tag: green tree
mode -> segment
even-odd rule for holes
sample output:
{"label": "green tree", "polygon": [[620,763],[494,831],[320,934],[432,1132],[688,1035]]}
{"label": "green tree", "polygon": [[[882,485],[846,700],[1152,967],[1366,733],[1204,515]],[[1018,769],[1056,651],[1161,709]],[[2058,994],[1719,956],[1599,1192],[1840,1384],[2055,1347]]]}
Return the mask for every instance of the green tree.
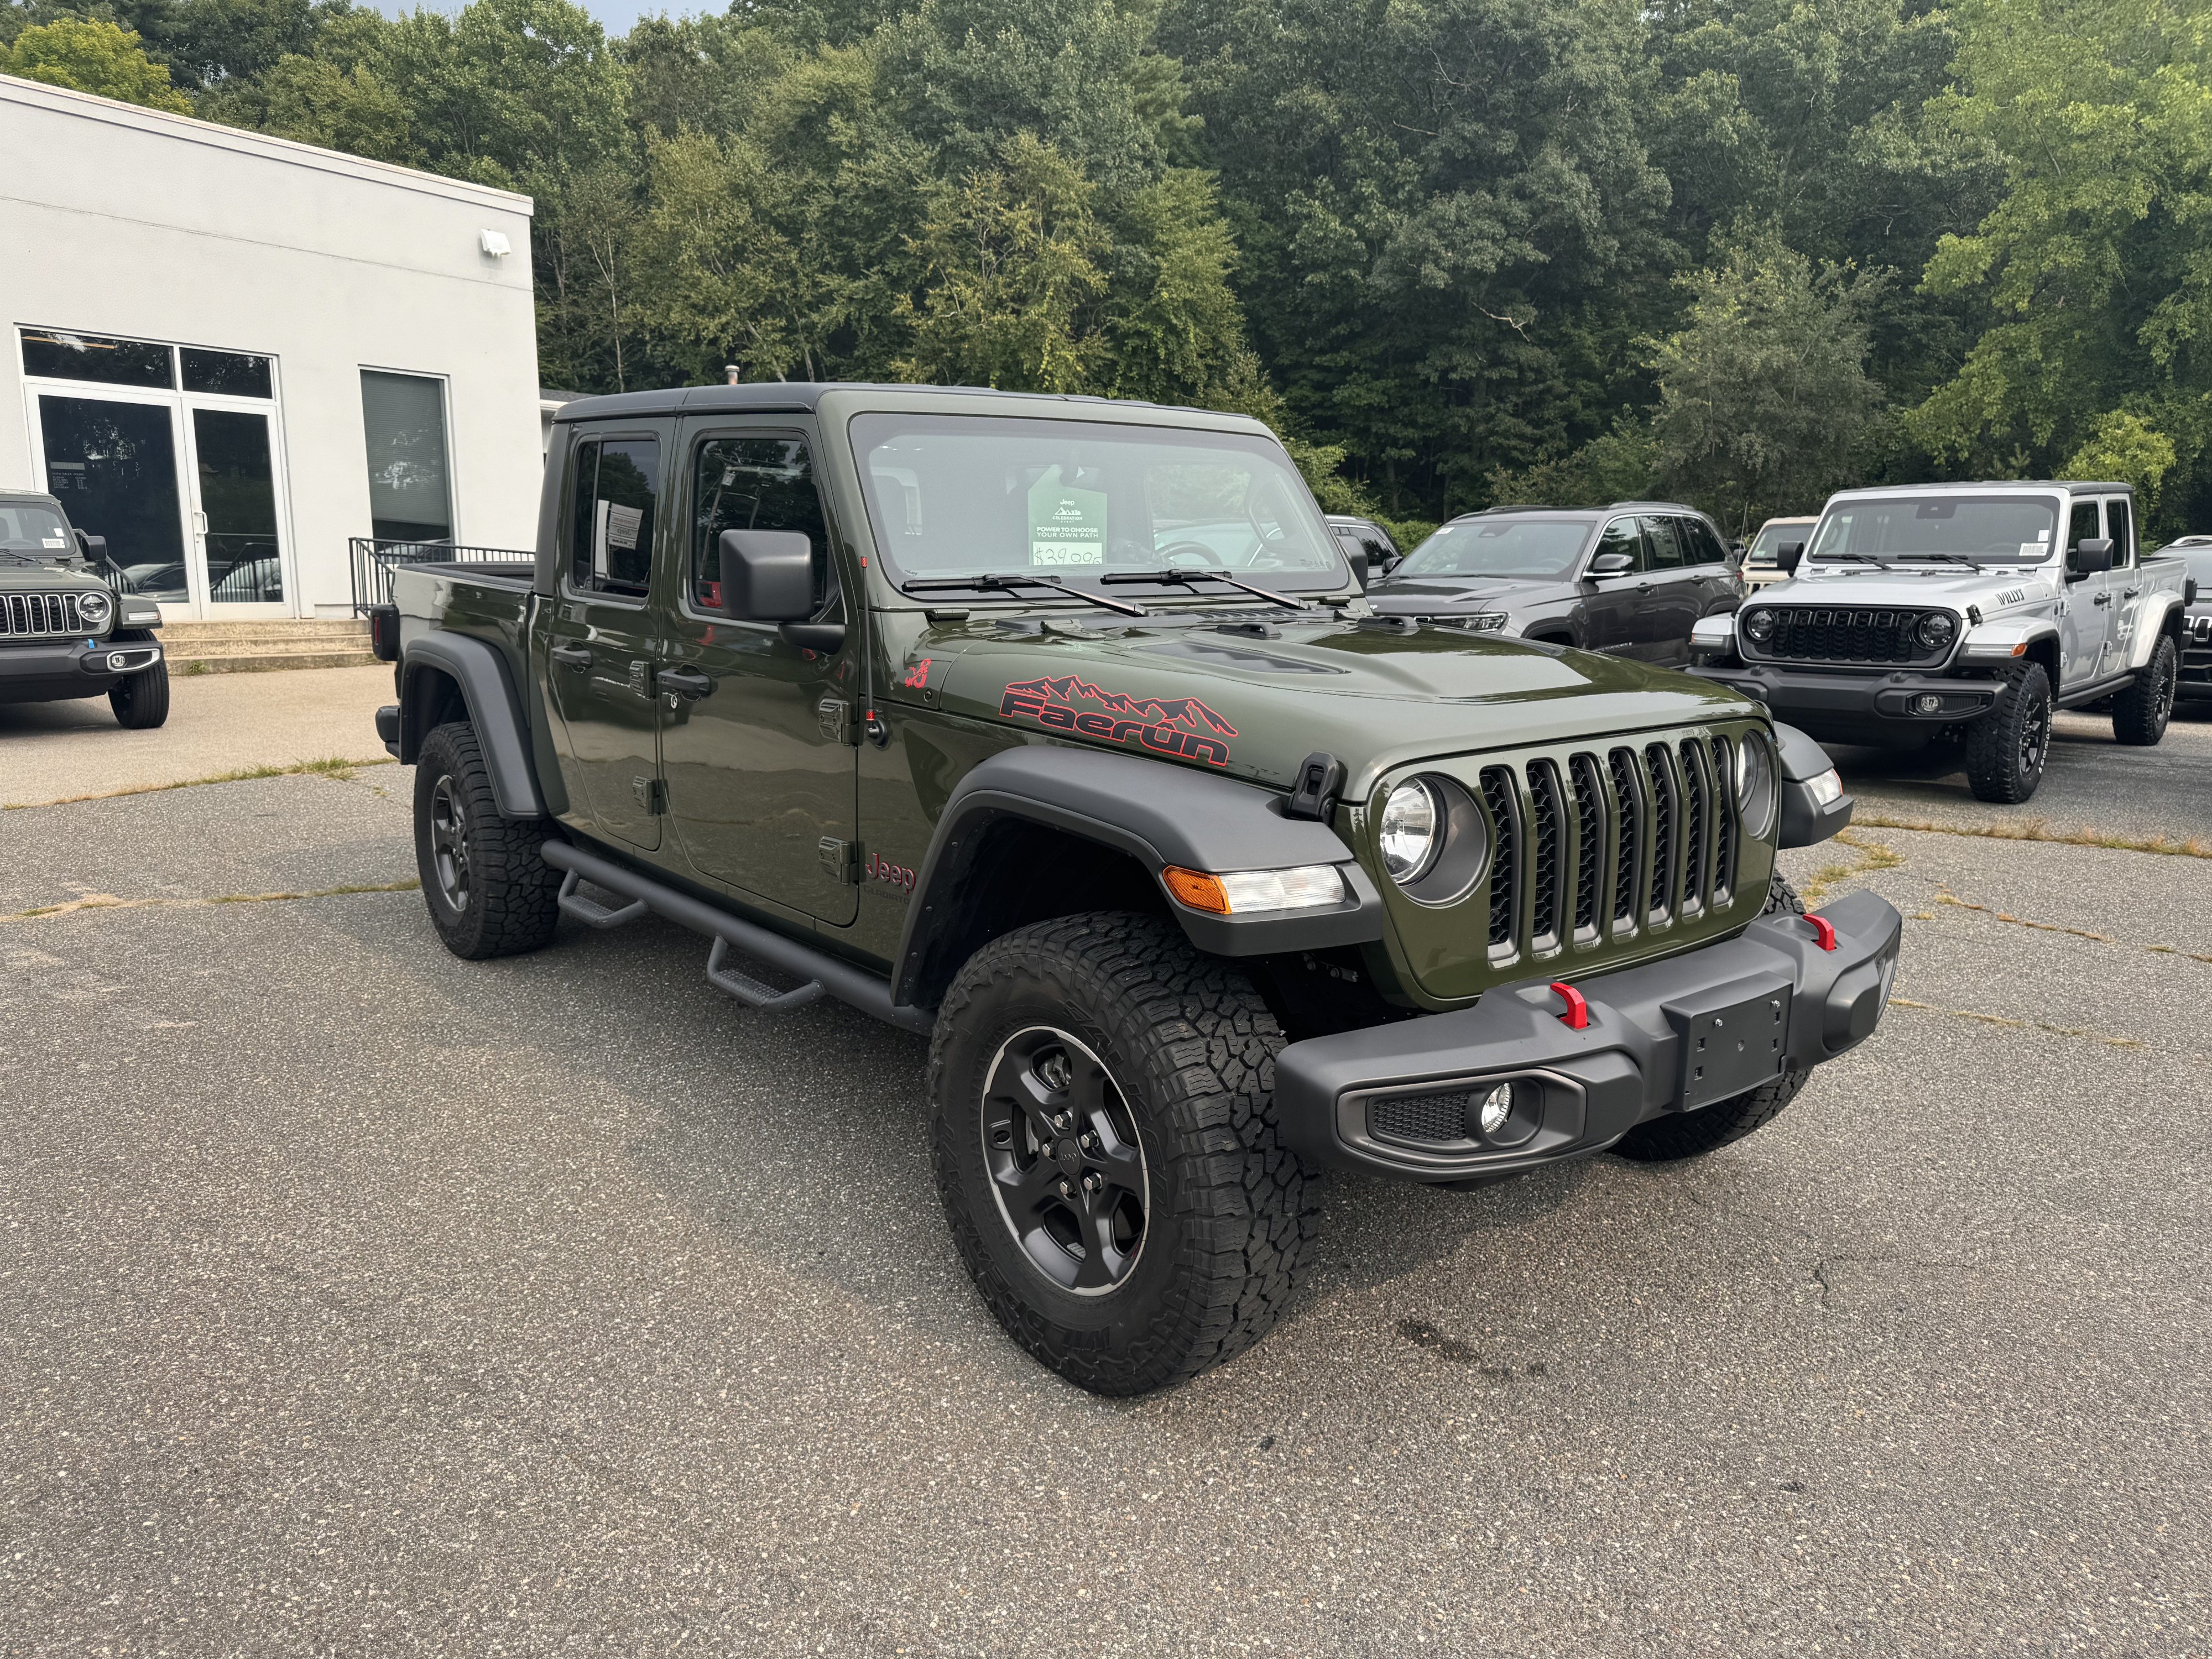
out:
{"label": "green tree", "polygon": [[181,113],[190,113],[190,103],[173,88],[167,68],[150,61],[140,46],[140,36],[110,21],[64,18],[23,28],[0,54],[0,72],[145,106]]}
{"label": "green tree", "polygon": [[2075,456],[2174,453],[2164,497],[2172,524],[2212,507],[2212,27],[2202,6],[2163,0],[1966,0],[1960,7],[1959,90],[1937,113],[1959,131],[1988,144],[2003,161],[2004,198],[1972,229],[1945,237],[1925,272],[1924,285],[1936,295],[1971,295],[1986,303],[1986,325],[1956,372],[1912,414],[1913,430],[1933,452],[1975,472],[2045,471]]}
{"label": "green tree", "polygon": [[1661,398],[1651,423],[1656,470],[1662,486],[1705,508],[1741,536],[1769,514],[1812,511],[1826,493],[1852,479],[1855,455],[1880,407],[1880,389],[1863,369],[1869,345],[1868,315],[1889,285],[1881,275],[1859,275],[1832,264],[1818,268],[1767,229],[1729,246],[1714,266],[1681,279],[1691,302],[1685,327],[1656,345],[1649,361],[1657,377]]}

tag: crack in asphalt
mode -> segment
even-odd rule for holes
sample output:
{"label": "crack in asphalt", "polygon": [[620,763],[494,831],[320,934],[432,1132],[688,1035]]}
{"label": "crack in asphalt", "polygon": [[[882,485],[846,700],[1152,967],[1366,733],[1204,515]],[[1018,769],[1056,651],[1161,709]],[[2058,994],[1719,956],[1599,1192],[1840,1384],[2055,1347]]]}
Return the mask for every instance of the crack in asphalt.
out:
{"label": "crack in asphalt", "polygon": [[234,894],[184,898],[147,897],[128,898],[106,894],[88,894],[76,899],[0,915],[0,922],[21,922],[90,911],[151,908],[185,909],[223,905],[286,902],[360,894],[392,893],[419,890],[420,878],[410,878],[389,884],[348,884],[319,890]]}

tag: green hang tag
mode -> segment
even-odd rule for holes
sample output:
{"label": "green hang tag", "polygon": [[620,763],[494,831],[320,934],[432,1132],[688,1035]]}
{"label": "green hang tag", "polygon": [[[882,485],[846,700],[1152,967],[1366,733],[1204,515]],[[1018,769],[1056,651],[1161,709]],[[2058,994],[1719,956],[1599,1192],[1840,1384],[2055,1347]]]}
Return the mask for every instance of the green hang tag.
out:
{"label": "green hang tag", "polygon": [[1030,489],[1028,500],[1030,530],[1030,563],[1032,567],[1097,565],[1104,563],[1108,505],[1105,493],[1060,484],[1060,469],[1055,467]]}

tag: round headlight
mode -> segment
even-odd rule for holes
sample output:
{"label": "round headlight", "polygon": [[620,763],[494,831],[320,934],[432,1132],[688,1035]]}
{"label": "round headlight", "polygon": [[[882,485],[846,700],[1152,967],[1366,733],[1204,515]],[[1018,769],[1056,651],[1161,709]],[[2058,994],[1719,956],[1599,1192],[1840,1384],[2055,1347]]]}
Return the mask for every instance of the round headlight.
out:
{"label": "round headlight", "polygon": [[1433,866],[1442,842],[1443,815],[1434,790],[1426,781],[1417,779],[1396,786],[1387,798],[1380,819],[1378,845],[1385,868],[1394,880],[1402,885],[1416,881]]}
{"label": "round headlight", "polygon": [[1948,612],[1933,612],[1923,617],[1916,629],[1917,637],[1923,646],[1932,650],[1945,648],[1953,641],[1957,633],[1957,622]]}
{"label": "round headlight", "polygon": [[96,629],[104,626],[113,614],[113,602],[107,593],[97,590],[81,594],[78,604],[79,615],[85,626]]}
{"label": "round headlight", "polygon": [[1747,732],[1737,747],[1735,787],[1738,816],[1747,835],[1762,840],[1771,828],[1777,798],[1777,768],[1774,752],[1763,732]]}
{"label": "round headlight", "polygon": [[1755,643],[1763,644],[1772,636],[1775,624],[1773,614],[1770,611],[1758,610],[1750,613],[1744,622],[1743,628],[1746,635]]}

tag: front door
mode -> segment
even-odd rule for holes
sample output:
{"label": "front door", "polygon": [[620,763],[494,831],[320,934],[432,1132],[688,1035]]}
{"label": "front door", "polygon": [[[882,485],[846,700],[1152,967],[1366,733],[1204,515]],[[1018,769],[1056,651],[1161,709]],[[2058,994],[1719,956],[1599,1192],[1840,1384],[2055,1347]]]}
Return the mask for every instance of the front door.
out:
{"label": "front door", "polygon": [[2061,690],[2068,690],[2097,678],[2109,629],[2109,580],[2103,574],[2075,575],[2075,554],[2080,542],[2103,536],[2100,504],[2093,500],[2073,502],[2064,545],[2064,583],[2059,607],[2062,662]]}
{"label": "front door", "polygon": [[569,463],[561,579],[544,631],[544,678],[561,727],[556,746],[572,805],[584,810],[599,831],[649,852],[660,847],[663,799],[659,783],[652,597],[656,578],[671,580],[668,558],[655,559],[656,547],[671,540],[660,505],[665,494],[662,471],[672,422],[580,429]]}
{"label": "front door", "polygon": [[790,426],[695,421],[686,425],[682,578],[661,623],[667,647],[662,702],[662,759],[671,816],[686,858],[702,874],[836,925],[850,924],[858,912],[853,871],[856,828],[860,642],[855,630],[838,649],[809,649],[786,639],[776,626],[731,621],[714,614],[720,594],[720,535],[734,528],[804,532],[815,550],[817,619],[831,623],[848,616],[832,530],[813,472],[807,433]]}
{"label": "front door", "polygon": [[269,416],[258,411],[196,405],[190,408],[196,501],[194,580],[204,593],[205,616],[231,615],[230,607],[250,605],[282,605],[286,597],[278,523],[275,462]]}
{"label": "front door", "polygon": [[1631,560],[1626,574],[1605,577],[1585,576],[1583,584],[1584,647],[1619,655],[1634,655],[1636,618],[1641,597],[1644,551],[1637,519],[1626,517],[1613,520],[1604,526],[1592,549],[1591,560],[1610,554],[1626,555]]}
{"label": "front door", "polygon": [[1685,544],[1684,524],[1671,516],[1650,515],[1643,520],[1650,574],[1643,579],[1636,623],[1637,654],[1650,662],[1682,665],[1689,660],[1689,636],[1701,610],[1702,589],[1694,550]]}

